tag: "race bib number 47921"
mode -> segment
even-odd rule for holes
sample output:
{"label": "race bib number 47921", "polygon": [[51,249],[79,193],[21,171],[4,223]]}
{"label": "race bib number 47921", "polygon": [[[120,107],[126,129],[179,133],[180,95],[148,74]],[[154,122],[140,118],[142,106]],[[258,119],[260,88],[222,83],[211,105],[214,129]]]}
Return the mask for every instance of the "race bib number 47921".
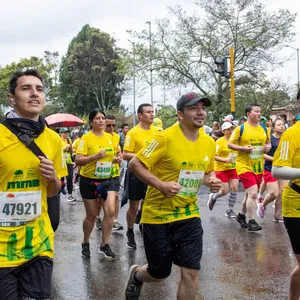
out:
{"label": "race bib number 47921", "polygon": [[181,170],[179,176],[178,182],[181,187],[180,191],[177,193],[186,196],[195,196],[202,183],[204,175],[204,171]]}
{"label": "race bib number 47921", "polygon": [[41,201],[42,203],[41,191],[36,191],[32,192],[0,192],[0,227],[7,227],[20,226],[25,224],[35,219],[41,215]]}

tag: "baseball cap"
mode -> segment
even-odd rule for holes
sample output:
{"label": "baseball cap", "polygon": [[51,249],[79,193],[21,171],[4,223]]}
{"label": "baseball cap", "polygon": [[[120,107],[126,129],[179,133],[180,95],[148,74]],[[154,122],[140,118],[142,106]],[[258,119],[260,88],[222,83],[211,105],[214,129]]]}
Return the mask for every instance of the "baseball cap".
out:
{"label": "baseball cap", "polygon": [[266,123],[264,122],[268,122],[267,121],[266,117],[262,116],[261,117],[261,122]]}
{"label": "baseball cap", "polygon": [[224,122],[221,127],[222,131],[230,128],[234,126],[233,125],[231,122]]}
{"label": "baseball cap", "polygon": [[69,129],[65,127],[63,127],[60,129],[60,133],[70,132],[69,131]]}
{"label": "baseball cap", "polygon": [[225,116],[223,120],[223,122],[231,122],[233,119],[234,121],[234,119],[233,115],[229,114],[230,115]]}
{"label": "baseball cap", "polygon": [[193,92],[191,93],[185,94],[180,97],[177,102],[177,110],[179,111],[183,111],[183,108],[189,106],[191,106],[195,104],[199,101],[202,101],[206,107],[207,107],[211,106],[211,102],[208,98],[204,97],[203,97],[199,94]]}

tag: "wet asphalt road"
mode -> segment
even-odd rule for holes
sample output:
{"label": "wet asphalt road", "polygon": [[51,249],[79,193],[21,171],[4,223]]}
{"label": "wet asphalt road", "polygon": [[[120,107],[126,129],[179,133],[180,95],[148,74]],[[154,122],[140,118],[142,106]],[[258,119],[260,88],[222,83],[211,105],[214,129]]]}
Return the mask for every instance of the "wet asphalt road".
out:
{"label": "wet asphalt road", "polygon": [[[206,206],[208,195],[205,187],[199,199],[200,210],[204,235],[203,255],[200,269],[198,291],[196,299],[287,299],[290,274],[295,265],[295,261],[287,234],[283,224],[272,222],[273,210],[271,203],[267,209],[265,219],[256,219],[263,228],[260,232],[250,233],[240,227],[236,220],[225,217],[228,196],[221,198],[216,204],[212,212]],[[63,196],[61,204],[61,222],[56,234],[53,280],[52,289],[52,299],[108,299],[116,300],[123,299],[123,291],[129,269],[132,264],[142,264],[146,262],[142,240],[136,224],[135,231],[137,246],[137,250],[127,249],[124,231],[112,232],[110,246],[116,254],[116,261],[105,262],[98,250],[101,239],[101,231],[95,229],[91,236],[91,258],[81,257],[82,223],[85,214],[83,202],[79,201],[74,204],[68,203]],[[176,299],[176,292],[180,277],[180,269],[174,265],[169,278],[162,283],[145,283],[142,290],[141,299],[162,300]],[[244,193],[240,191],[234,211],[239,211]],[[126,207],[120,210],[119,221],[125,226]],[[75,193],[76,197],[80,199],[79,195]]]}

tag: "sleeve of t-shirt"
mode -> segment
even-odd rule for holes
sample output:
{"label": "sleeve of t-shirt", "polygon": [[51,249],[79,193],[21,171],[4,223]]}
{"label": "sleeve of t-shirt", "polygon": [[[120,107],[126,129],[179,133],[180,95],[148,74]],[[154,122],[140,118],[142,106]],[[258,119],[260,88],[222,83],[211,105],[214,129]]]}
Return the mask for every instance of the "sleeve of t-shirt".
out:
{"label": "sleeve of t-shirt", "polygon": [[295,148],[294,140],[287,130],[286,133],[285,131],[280,139],[280,142],[274,154],[273,165],[274,166],[292,166],[292,160],[294,156],[296,147]]}
{"label": "sleeve of t-shirt", "polygon": [[239,144],[240,134],[240,126],[239,126],[237,127],[236,127],[232,133],[228,142],[233,144],[237,145]]}
{"label": "sleeve of t-shirt", "polygon": [[153,133],[153,138],[151,142],[140,150],[137,154],[136,157],[141,160],[148,169],[149,169],[159,161],[164,155],[166,151],[166,143],[165,136],[163,131],[160,131]]}
{"label": "sleeve of t-shirt", "polygon": [[63,158],[63,147],[61,139],[59,138],[57,141],[56,148],[55,146],[56,152],[54,158],[53,165],[54,163],[54,168],[59,179],[60,178],[68,175],[68,171],[67,169],[65,160]]}
{"label": "sleeve of t-shirt", "polygon": [[87,138],[84,136],[83,135],[79,142],[76,153],[77,154],[87,155],[88,151],[88,147]]}
{"label": "sleeve of t-shirt", "polygon": [[213,154],[210,156],[210,160],[206,170],[205,173],[210,173],[208,172],[214,171],[214,167],[215,155],[216,147],[216,143],[211,137],[211,151],[209,153]]}
{"label": "sleeve of t-shirt", "polygon": [[128,152],[133,152],[135,147],[135,140],[134,135],[131,135],[130,132],[128,132],[125,138],[124,145],[123,151],[124,150]]}
{"label": "sleeve of t-shirt", "polygon": [[215,154],[216,156],[220,156],[220,155],[222,148],[221,142],[220,139],[216,141]]}

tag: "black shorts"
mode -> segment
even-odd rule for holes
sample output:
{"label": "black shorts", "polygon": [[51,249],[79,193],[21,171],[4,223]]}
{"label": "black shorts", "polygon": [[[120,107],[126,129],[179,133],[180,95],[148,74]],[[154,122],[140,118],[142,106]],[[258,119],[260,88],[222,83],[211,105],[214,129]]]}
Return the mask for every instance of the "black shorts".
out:
{"label": "black shorts", "polygon": [[129,176],[128,197],[129,200],[139,200],[144,199],[146,194],[147,188],[148,186],[136,177],[134,173],[130,172]]}
{"label": "black shorts", "polygon": [[103,199],[105,200],[107,196],[107,192],[109,191],[113,191],[118,192],[120,186],[119,181],[119,177],[117,177],[106,179],[93,179],[82,176],[80,176],[80,181],[79,183],[80,191],[82,198],[87,199],[95,199],[99,196]]}
{"label": "black shorts", "polygon": [[200,270],[200,261],[202,256],[203,236],[203,231],[200,218],[190,218],[190,219],[178,221],[166,224],[143,224],[143,235],[145,250],[148,266],[147,270],[152,277],[159,279],[165,278],[169,276],[171,272],[172,264],[173,263],[179,266],[191,269]]}
{"label": "black shorts", "polygon": [[29,261],[17,267],[5,268],[0,268],[0,283],[1,299],[19,299],[22,297],[27,297],[41,299],[50,299],[51,293],[51,282],[53,266],[53,261],[50,257],[41,256],[40,257],[36,257]]}
{"label": "black shorts", "polygon": [[284,217],[284,223],[291,242],[292,248],[294,253],[296,254],[300,254],[300,218],[292,217]]}

